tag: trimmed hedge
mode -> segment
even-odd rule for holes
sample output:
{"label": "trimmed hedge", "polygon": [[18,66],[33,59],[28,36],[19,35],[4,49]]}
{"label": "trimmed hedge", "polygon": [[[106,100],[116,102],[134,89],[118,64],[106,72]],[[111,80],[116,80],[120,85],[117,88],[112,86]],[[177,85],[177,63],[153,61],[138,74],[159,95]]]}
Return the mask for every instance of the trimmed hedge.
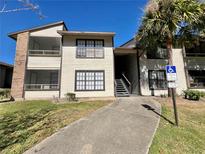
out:
{"label": "trimmed hedge", "polygon": [[201,92],[196,90],[185,90],[184,92],[183,90],[183,94],[185,98],[185,99],[194,100],[198,101],[200,98],[201,97],[205,97],[205,92]]}

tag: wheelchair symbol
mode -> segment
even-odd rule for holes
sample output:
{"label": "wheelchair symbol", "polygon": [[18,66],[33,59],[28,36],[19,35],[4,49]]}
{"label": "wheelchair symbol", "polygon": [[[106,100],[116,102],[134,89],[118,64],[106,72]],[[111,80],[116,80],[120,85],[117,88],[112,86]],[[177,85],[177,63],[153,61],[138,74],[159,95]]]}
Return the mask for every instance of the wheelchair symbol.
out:
{"label": "wheelchair symbol", "polygon": [[174,69],[170,66],[168,68],[168,72],[171,73],[175,73]]}
{"label": "wheelchair symbol", "polygon": [[166,67],[166,73],[171,74],[176,74],[176,66],[168,65]]}

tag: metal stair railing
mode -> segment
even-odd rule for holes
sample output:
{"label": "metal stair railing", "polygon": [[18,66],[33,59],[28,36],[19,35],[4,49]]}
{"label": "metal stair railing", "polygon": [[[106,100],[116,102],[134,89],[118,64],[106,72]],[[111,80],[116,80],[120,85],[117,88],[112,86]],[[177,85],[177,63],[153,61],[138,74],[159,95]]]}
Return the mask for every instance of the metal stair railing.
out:
{"label": "metal stair railing", "polygon": [[[125,75],[123,72],[122,75],[123,78],[122,78],[123,81],[126,81],[124,82],[125,83],[128,89],[129,93],[131,94],[132,91],[132,85],[131,83]],[[125,82],[126,82],[126,83]]]}

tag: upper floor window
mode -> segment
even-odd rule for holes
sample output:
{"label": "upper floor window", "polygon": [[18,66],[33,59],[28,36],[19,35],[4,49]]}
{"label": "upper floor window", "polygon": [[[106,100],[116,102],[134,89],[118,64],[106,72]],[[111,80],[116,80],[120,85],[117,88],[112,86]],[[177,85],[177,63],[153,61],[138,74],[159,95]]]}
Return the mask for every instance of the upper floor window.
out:
{"label": "upper floor window", "polygon": [[168,53],[166,48],[159,48],[159,47],[155,49],[149,49],[147,52],[147,58],[150,59],[167,59],[168,57]]}
{"label": "upper floor window", "polygon": [[76,41],[77,43],[76,57],[79,58],[103,58],[104,56],[104,40],[84,40],[80,39]]}
{"label": "upper floor window", "polygon": [[194,56],[199,57],[205,57],[205,40],[201,41],[200,41],[196,43],[190,44],[190,43],[185,45],[186,51],[186,56],[190,57]]}
{"label": "upper floor window", "polygon": [[31,36],[29,40],[29,52],[28,50],[29,56],[60,56],[61,52],[60,53],[61,47],[61,38],[57,37],[41,37]]}

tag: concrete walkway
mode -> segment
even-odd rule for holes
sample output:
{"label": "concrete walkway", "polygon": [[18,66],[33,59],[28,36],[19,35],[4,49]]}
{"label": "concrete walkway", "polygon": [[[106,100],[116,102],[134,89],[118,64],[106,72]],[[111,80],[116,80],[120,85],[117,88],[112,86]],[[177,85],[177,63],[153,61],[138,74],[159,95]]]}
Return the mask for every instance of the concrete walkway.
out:
{"label": "concrete walkway", "polygon": [[157,126],[159,121],[159,117],[156,113],[160,113],[160,105],[152,100],[151,98],[141,97],[129,97],[125,98],[119,98],[115,103],[100,109],[86,118],[83,118],[62,129],[58,132],[43,141],[29,150],[24,153],[29,154],[35,154],[33,153],[42,154],[143,154],[147,153]]}

